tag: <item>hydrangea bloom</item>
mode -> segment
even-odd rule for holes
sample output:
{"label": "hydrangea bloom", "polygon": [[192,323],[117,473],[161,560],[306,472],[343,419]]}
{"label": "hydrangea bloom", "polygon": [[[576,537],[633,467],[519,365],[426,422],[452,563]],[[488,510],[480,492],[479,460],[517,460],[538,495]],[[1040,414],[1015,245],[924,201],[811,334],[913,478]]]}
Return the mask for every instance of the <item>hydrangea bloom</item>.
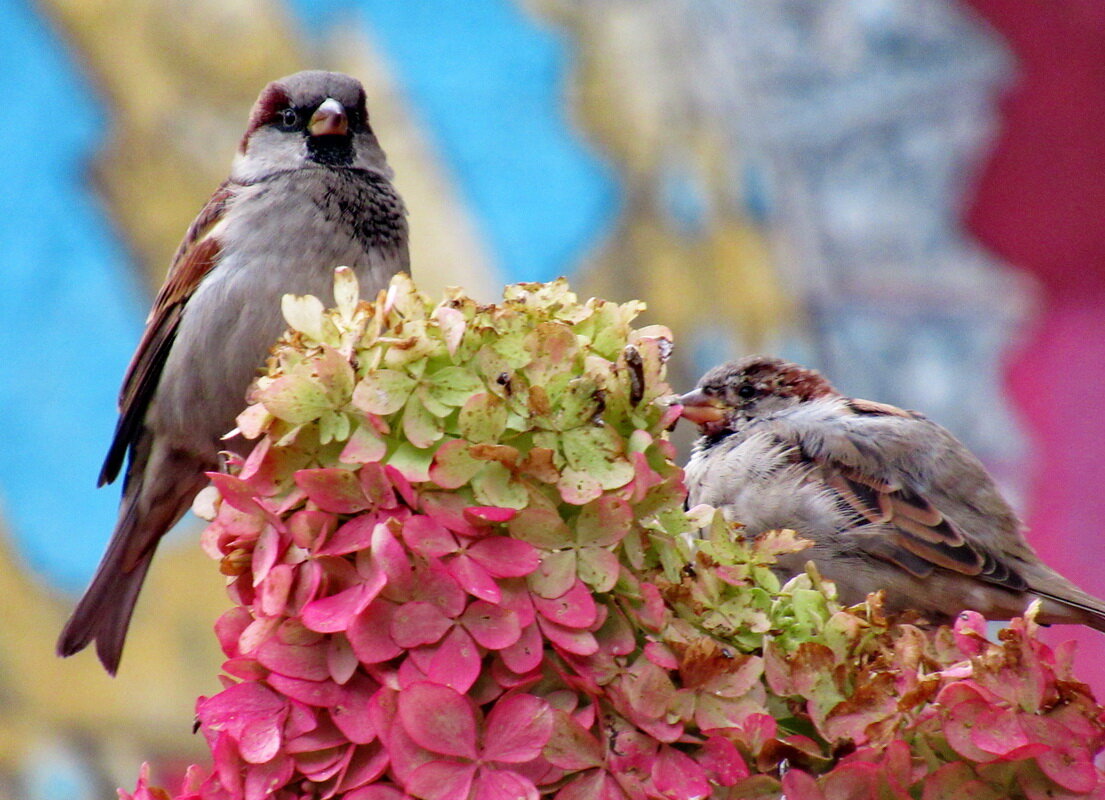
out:
{"label": "hydrangea bloom", "polygon": [[[236,605],[215,626],[226,659],[223,691],[198,701],[197,716],[214,758],[209,773],[192,768],[178,799],[513,800],[637,800],[645,798],[894,798],[1105,797],[1101,773],[1093,761],[1105,745],[1102,710],[1071,672],[1071,652],[1040,644],[1031,612],[990,643],[975,613],[936,633],[884,619],[878,597],[846,610],[814,571],[781,585],[769,568],[776,556],[805,546],[785,531],[748,542],[709,508],[684,510],[685,490],[665,433],[679,411],[664,404],[668,330],[630,327],[640,304],[578,303],[563,281],[508,287],[502,305],[481,306],[458,291],[433,305],[402,275],[373,302],[360,301],[351,271],[338,270],[332,311],[313,298],[285,298],[290,331],[279,344],[238,425],[257,445],[196,502],[210,521],[202,545],[219,562]],[[168,798],[142,775],[132,799]]]}

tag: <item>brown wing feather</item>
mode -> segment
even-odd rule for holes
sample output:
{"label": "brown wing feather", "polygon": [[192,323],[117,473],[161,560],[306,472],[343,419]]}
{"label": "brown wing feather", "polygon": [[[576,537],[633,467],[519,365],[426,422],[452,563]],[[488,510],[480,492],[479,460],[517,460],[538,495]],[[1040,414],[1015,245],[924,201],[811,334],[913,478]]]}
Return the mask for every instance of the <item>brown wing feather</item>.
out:
{"label": "brown wing feather", "polygon": [[218,260],[220,249],[217,240],[209,235],[222,216],[233,193],[233,185],[226,181],[211,197],[189,228],[174,257],[164,284],[159,291],[147,320],[146,328],[124,377],[119,398],[119,420],[98,480],[100,486],[114,481],[120,471],[127,452],[139,435],[148,405],[158,383],[162,369],[172,345],[184,305],[204,277]]}
{"label": "brown wing feather", "polygon": [[[861,549],[878,558],[894,563],[918,577],[926,577],[937,567],[980,578],[1015,590],[1025,590],[1026,583],[1022,576],[975,544],[920,493],[885,476],[874,476],[830,458],[822,448],[810,448],[815,454],[800,446],[801,456],[817,466],[816,474],[838,495],[842,507],[852,512],[852,525],[842,533],[854,533]],[[845,406],[850,413],[868,416],[886,415],[912,417],[912,413],[888,405],[861,400],[852,400]],[[875,532],[866,526],[877,524],[882,532]]]}

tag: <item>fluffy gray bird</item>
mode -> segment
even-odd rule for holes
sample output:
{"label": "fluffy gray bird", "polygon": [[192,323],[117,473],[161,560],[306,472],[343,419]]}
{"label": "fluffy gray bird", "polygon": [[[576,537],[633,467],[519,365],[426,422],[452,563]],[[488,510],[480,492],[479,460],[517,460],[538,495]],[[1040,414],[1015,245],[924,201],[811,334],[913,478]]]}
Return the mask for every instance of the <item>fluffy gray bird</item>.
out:
{"label": "fluffy gray bird", "polygon": [[890,611],[915,610],[934,622],[945,622],[967,608],[993,619],[1006,619],[1021,614],[1034,596],[1042,599],[1041,623],[1080,623],[1105,631],[1105,603],[1084,592],[1043,563],[1023,537],[1023,527],[980,462],[950,432],[916,412],[841,395],[817,372],[775,358],[753,357],[711,369],[700,381],[697,388],[679,398],[684,417],[699,425],[701,434],[686,470],[690,504],[714,505],[752,536],[785,527],[814,542],[810,549],[781,558],[779,571],[788,577],[800,571],[809,559],[836,585],[844,603],[860,603],[868,593],[885,588]]}
{"label": "fluffy gray bird", "polygon": [[143,335],[124,378],[119,401],[120,414],[114,438],[99,477],[99,486],[115,480],[127,458],[119,517],[111,541],[91,583],[59,638],[58,653],[68,657],[96,640],[97,654],[109,673],[116,673],[134,605],[159,540],[180,519],[206,481],[203,472],[217,468],[222,435],[232,429],[249,385],[284,326],[279,299],[286,293],[332,297],[333,267],[351,266],[368,294],[383,288],[394,273],[409,268],[408,233],[403,202],[389,180],[393,175],[369,122],[364,89],[356,79],[338,73],[307,70],[270,83],[257,98],[227,181],[218,188],[188,230],[155,301]]}

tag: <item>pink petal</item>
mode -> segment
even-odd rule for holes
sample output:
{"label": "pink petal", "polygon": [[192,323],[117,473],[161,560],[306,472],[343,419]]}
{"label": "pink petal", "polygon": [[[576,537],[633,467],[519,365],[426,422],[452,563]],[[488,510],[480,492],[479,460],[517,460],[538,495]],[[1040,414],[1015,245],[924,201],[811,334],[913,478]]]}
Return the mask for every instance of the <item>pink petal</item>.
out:
{"label": "pink petal", "polygon": [[348,737],[349,741],[358,744],[366,744],[376,739],[376,729],[371,720],[370,701],[379,688],[375,682],[365,676],[356,676],[346,687],[341,701],[331,709],[331,717],[339,729]]}
{"label": "pink petal", "polygon": [[604,606],[608,612],[607,618],[597,632],[596,636],[601,644],[603,651],[615,656],[628,655],[636,649],[636,641],[634,629],[622,611],[615,605]]}
{"label": "pink petal", "polygon": [[337,524],[337,519],[335,515],[327,512],[307,508],[296,511],[288,520],[288,529],[293,541],[297,546],[317,552],[324,546],[328,537],[333,531]]}
{"label": "pink petal", "polygon": [[329,717],[325,710],[318,713],[322,721],[311,730],[302,735],[288,741],[285,747],[285,752],[297,756],[301,754],[317,751],[340,748],[348,743],[347,737]]}
{"label": "pink petal", "polygon": [[943,732],[951,748],[966,760],[984,763],[997,759],[994,754],[981,749],[975,742],[972,735],[978,723],[990,710],[990,706],[982,700],[972,700],[958,703],[949,709],[943,728]]}
{"label": "pink petal", "polygon": [[1064,752],[1059,748],[1052,748],[1047,752],[1036,756],[1036,762],[1046,776],[1063,788],[1071,792],[1088,793],[1099,786],[1099,774],[1087,753],[1080,758],[1069,752]]}
{"label": "pink petal", "polygon": [[[743,758],[733,742],[723,736],[711,736],[700,749],[698,760],[714,781],[723,786],[731,786],[739,780],[749,776],[750,772]],[[796,795],[792,800],[799,800]]]}
{"label": "pink petal", "polygon": [[[460,692],[467,692],[480,676],[481,653],[469,634],[460,627],[452,629],[436,648],[425,668],[426,676],[430,681],[448,686]],[[424,662],[418,665],[423,667]]]}
{"label": "pink petal", "polygon": [[479,600],[471,603],[459,620],[460,622],[482,647],[492,650],[498,650],[513,644],[521,637],[521,628],[516,614],[508,609]]}
{"label": "pink petal", "polygon": [[467,506],[463,498],[459,494],[443,493],[424,493],[421,498],[423,512],[450,530],[456,533],[473,538],[481,536],[482,531],[465,517],[464,512]]}
{"label": "pink petal", "polygon": [[374,528],[381,519],[381,515],[374,513],[363,513],[351,519],[339,527],[326,541],[323,545],[315,550],[317,555],[342,555],[352,552],[367,549],[370,544]]}
{"label": "pink petal", "polygon": [[257,648],[275,632],[281,620],[277,617],[267,618],[262,617],[255,620],[245,628],[239,638],[238,645],[239,652],[245,655],[250,655],[255,652]]}
{"label": "pink petal", "polygon": [[483,740],[482,760],[515,763],[527,762],[536,758],[550,739],[554,720],[552,712],[547,702],[529,694],[513,694],[504,697],[498,701],[487,716]]}
{"label": "pink petal", "polygon": [[321,681],[309,681],[292,678],[273,673],[268,679],[268,683],[279,692],[310,706],[319,707],[332,707],[339,701],[342,695],[343,688],[329,680]]}
{"label": "pink petal", "polygon": [[271,671],[290,677],[316,681],[329,678],[329,671],[326,660],[326,647],[317,645],[303,646],[284,644],[276,637],[270,637],[257,650],[255,656],[260,663]]}
{"label": "pink petal", "polygon": [[223,671],[229,675],[244,681],[263,681],[270,672],[251,657],[234,657],[223,662]]}
{"label": "pink petal", "polygon": [[430,603],[416,601],[405,603],[394,611],[389,628],[392,639],[402,648],[411,648],[439,641],[454,624],[438,607]]}
{"label": "pink petal", "polygon": [[[408,652],[408,657],[402,660],[398,668],[395,672],[395,677],[400,691],[413,684],[427,682],[428,678],[421,662],[428,668],[430,662],[437,649],[437,645],[418,648]],[[373,676],[379,681],[379,677]]]}
{"label": "pink petal", "polygon": [[447,569],[465,591],[478,598],[497,604],[501,599],[501,593],[497,584],[486,569],[466,554],[462,552],[447,563]]}
{"label": "pink petal", "polygon": [[330,638],[326,650],[327,667],[329,675],[336,683],[344,685],[350,680],[359,665],[359,661],[347,637],[335,632]]}
{"label": "pink petal", "polygon": [[468,602],[468,596],[446,566],[439,561],[433,559],[416,575],[417,590],[416,594],[418,599],[435,604],[447,617],[454,618],[462,613]]}
{"label": "pink petal", "polygon": [[250,682],[232,685],[211,698],[201,699],[197,704],[197,715],[206,727],[218,731],[225,730],[235,738],[240,737],[243,726],[250,720],[266,719],[275,725],[277,720],[287,711],[287,701],[278,694],[262,684]]}
{"label": "pink petal", "polygon": [[319,717],[320,712],[297,701],[291,701],[289,705],[290,709],[288,717],[284,727],[284,735],[287,740],[294,739],[318,728],[320,724]]}
{"label": "pink petal", "polygon": [[377,780],[387,768],[389,762],[387,750],[378,742],[370,745],[357,747],[345,772],[335,787],[335,794],[343,800],[349,800],[356,796],[348,792],[356,788]]}
{"label": "pink petal", "polygon": [[275,791],[285,786],[292,777],[294,764],[291,759],[283,756],[274,759],[266,764],[256,766],[248,770],[245,777],[244,796],[245,800],[265,800],[273,796]]}
{"label": "pink petal", "polygon": [[960,613],[954,624],[954,636],[958,649],[966,656],[970,657],[979,655],[987,648],[988,644],[985,618],[977,612],[968,610]]}
{"label": "pink petal", "polygon": [[476,524],[500,524],[508,522],[514,518],[518,513],[517,509],[492,506],[475,506],[466,508],[464,512],[465,517],[470,521]]}
{"label": "pink petal", "polygon": [[317,560],[311,559],[301,565],[298,570],[298,576],[293,585],[291,598],[288,604],[289,609],[301,609],[305,605],[316,598],[321,590],[324,576],[322,567]]}
{"label": "pink petal", "polygon": [[[507,667],[501,658],[495,658],[490,663],[490,672],[486,672],[482,677],[486,680],[481,682],[479,686],[486,686],[489,694],[502,693],[512,689],[529,688],[541,678],[540,672],[535,671],[525,674],[519,674],[514,672]],[[484,704],[482,695],[480,705]]]}
{"label": "pink petal", "polygon": [[378,595],[386,583],[386,578],[383,572],[377,572],[374,576],[359,584],[333,595],[310,602],[303,608],[301,616],[304,625],[311,630],[323,633],[330,633],[347,630],[355,619]]}
{"label": "pink petal", "polygon": [[989,708],[977,715],[971,734],[971,739],[976,746],[985,751],[997,755],[1004,755],[1028,744],[1029,739],[1019,721],[1017,712],[999,708]]}
{"label": "pink petal", "polygon": [[238,643],[239,637],[252,621],[252,617],[246,608],[238,606],[228,610],[218,618],[215,624],[215,631],[223,653],[228,657],[234,657],[240,654]]}
{"label": "pink petal", "polygon": [[406,782],[407,790],[418,797],[427,800],[468,800],[476,770],[476,765],[440,760],[426,763],[414,771]]}
{"label": "pink petal", "polygon": [[646,455],[640,452],[634,452],[627,455],[634,468],[635,476],[632,495],[629,499],[634,503],[638,502],[647,494],[648,490],[662,483],[663,479],[648,463]]}
{"label": "pink petal", "polygon": [[658,756],[652,767],[652,779],[657,789],[664,797],[676,800],[691,800],[708,796],[710,789],[704,773],[700,765],[683,752],[665,744],[660,749]]}
{"label": "pink petal", "polygon": [[266,616],[276,616],[281,614],[285,611],[295,572],[290,564],[278,564],[271,569],[260,585],[257,601],[260,606],[261,613]]}
{"label": "pink petal", "polygon": [[392,786],[377,783],[370,786],[362,787],[343,795],[343,800],[409,800],[410,796]]}
{"label": "pink petal", "polygon": [[567,785],[557,793],[556,800],[627,800],[626,794],[622,791],[614,777],[602,770],[590,770]]}
{"label": "pink petal", "polygon": [[644,648],[644,655],[653,664],[667,670],[675,670],[679,668],[679,661],[668,647],[657,642],[652,641],[646,644]]}
{"label": "pink petal", "polygon": [[391,622],[396,606],[385,601],[377,600],[358,615],[351,623],[346,633],[355,654],[362,663],[371,664],[386,661],[400,654],[402,650],[391,637],[389,631]]}
{"label": "pink petal", "polygon": [[544,643],[537,625],[532,623],[523,629],[517,642],[500,651],[503,662],[509,669],[518,674],[525,674],[537,668],[543,657],[543,649]]}
{"label": "pink petal", "polygon": [[559,597],[551,600],[537,596],[532,597],[536,610],[547,619],[560,625],[571,628],[587,628],[597,621],[597,609],[592,594],[582,582],[577,579],[572,588]]}
{"label": "pink petal", "polygon": [[[396,724],[389,729],[381,727],[381,723],[377,722],[377,729],[381,731],[381,740],[386,741],[390,764],[389,773],[400,785],[405,785],[411,774],[419,767],[431,761],[439,760],[441,756],[419,746],[400,725]],[[386,729],[386,738],[383,733]]]}
{"label": "pink petal", "polygon": [[552,712],[554,723],[549,742],[544,749],[542,754],[551,764],[569,771],[575,771],[600,766],[603,761],[603,747],[594,734],[564,711],[557,710]]}
{"label": "pink petal", "polygon": [[502,537],[487,537],[467,547],[467,554],[480,564],[492,575],[498,577],[519,577],[527,575],[535,570],[540,563],[540,556],[533,546],[523,541]]}
{"label": "pink petal", "polygon": [[657,429],[664,430],[670,428],[681,415],[684,407],[677,404],[672,404],[665,409],[660,420],[656,423]]}
{"label": "pink petal", "polygon": [[569,653],[584,656],[592,655],[598,651],[598,644],[593,634],[583,630],[564,627],[539,616],[537,622],[541,631],[550,642]]}
{"label": "pink petal", "polygon": [[483,800],[538,800],[539,796],[538,792],[532,781],[515,772],[506,770],[494,770],[482,768],[475,781],[475,796]]}
{"label": "pink petal", "polygon": [[412,550],[422,555],[430,557],[439,557],[446,554],[455,552],[458,548],[457,541],[447,528],[429,516],[419,514],[411,517],[403,524],[403,539]]}
{"label": "pink petal", "polygon": [[339,746],[339,747],[316,751],[305,752],[294,756],[296,766],[303,775],[314,783],[320,783],[328,780],[342,771],[347,765],[354,749],[350,746]]}
{"label": "pink petal", "polygon": [[339,456],[339,462],[350,464],[357,463],[361,464],[379,461],[386,453],[386,443],[370,429],[364,426],[358,426],[353,432]]}
{"label": "pink petal", "polygon": [[499,581],[502,598],[499,605],[513,611],[518,615],[519,623],[524,627],[530,624],[534,621],[536,613],[532,601],[531,595],[525,580],[513,580],[508,579]]}
{"label": "pink petal", "polygon": [[240,478],[219,472],[209,472],[205,474],[217,489],[224,502],[236,509],[250,515],[263,514],[263,510],[257,502],[258,493],[256,489]]}
{"label": "pink petal", "polygon": [[281,732],[283,719],[278,718],[275,724],[271,719],[261,718],[246,723],[243,727],[238,742],[239,752],[244,761],[254,764],[263,764],[273,759],[279,751],[283,742]]}
{"label": "pink petal", "polygon": [[235,797],[242,797],[242,771],[236,745],[228,733],[220,733],[216,738],[212,751],[213,759],[218,777],[222,786]]}
{"label": "pink petal", "polygon": [[404,729],[418,745],[433,752],[473,759],[477,757],[476,710],[471,700],[447,686],[426,682],[412,684],[398,695],[398,718]]}
{"label": "pink petal", "polygon": [[453,439],[444,443],[436,450],[429,471],[429,479],[443,489],[454,490],[466,484],[477,471],[482,468],[483,463],[472,458],[468,453],[470,445],[465,439]]}
{"label": "pink petal", "polygon": [[398,712],[398,696],[397,691],[381,686],[369,700],[368,711],[371,722],[381,741],[387,742],[393,732],[401,729],[394,725]]}
{"label": "pink petal", "polygon": [[266,526],[259,536],[253,551],[251,567],[254,587],[258,586],[264,579],[286,549],[286,545],[277,532],[272,526]]}
{"label": "pink petal", "polygon": [[295,472],[295,482],[321,510],[337,513],[350,514],[365,510],[371,507],[371,501],[365,494],[359,482],[356,474],[346,469],[336,468],[321,468],[319,469],[302,469]]}
{"label": "pink petal", "polygon": [[393,487],[398,493],[408,507],[412,508],[416,508],[418,504],[418,497],[410,482],[407,478],[401,471],[390,465],[385,465],[385,472]]}
{"label": "pink petal", "polygon": [[583,508],[575,524],[576,538],[580,545],[607,546],[615,544],[626,535],[634,514],[626,501],[613,495],[604,495]]}
{"label": "pink petal", "polygon": [[374,507],[382,509],[394,508],[396,504],[396,499],[390,478],[383,465],[376,463],[369,463],[362,466],[357,476],[362,489]]}
{"label": "pink petal", "polygon": [[[825,794],[818,785],[815,779],[808,773],[801,770],[792,768],[783,776],[782,787],[788,800],[826,800]],[[957,765],[962,766],[961,762]]]}
{"label": "pink petal", "polygon": [[382,571],[387,577],[389,586],[394,593],[404,594],[410,592],[412,584],[412,565],[406,549],[397,539],[392,529],[401,527],[399,523],[394,517],[377,525],[373,529],[370,551],[360,551],[357,557],[358,569],[363,575],[377,570]]}

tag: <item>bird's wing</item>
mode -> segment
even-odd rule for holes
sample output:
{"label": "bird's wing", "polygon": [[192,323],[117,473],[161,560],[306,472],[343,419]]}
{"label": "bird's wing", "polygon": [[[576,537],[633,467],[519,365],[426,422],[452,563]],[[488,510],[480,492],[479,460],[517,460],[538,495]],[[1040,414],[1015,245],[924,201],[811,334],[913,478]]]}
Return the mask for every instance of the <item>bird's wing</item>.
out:
{"label": "bird's wing", "polygon": [[233,192],[233,185],[226,181],[211,197],[190,226],[173,259],[165,281],[159,291],[147,320],[145,330],[126,372],[119,395],[119,417],[113,439],[99,476],[98,486],[112,482],[118,475],[128,450],[140,433],[144,417],[174,339],[184,306],[204,277],[218,260],[220,249],[217,239],[209,234],[222,218]]}
{"label": "bird's wing", "polygon": [[1024,579],[1000,558],[961,529],[934,501],[936,494],[903,457],[923,444],[934,448],[930,469],[946,468],[950,460],[960,457],[959,446],[949,433],[917,413],[865,400],[847,400],[812,419],[783,415],[763,422],[772,434],[793,447],[794,458],[811,466],[808,479],[820,481],[834,494],[848,521],[840,534],[848,537],[858,549],[896,565],[918,577],[929,576],[937,566],[1019,591],[1027,587]]}

